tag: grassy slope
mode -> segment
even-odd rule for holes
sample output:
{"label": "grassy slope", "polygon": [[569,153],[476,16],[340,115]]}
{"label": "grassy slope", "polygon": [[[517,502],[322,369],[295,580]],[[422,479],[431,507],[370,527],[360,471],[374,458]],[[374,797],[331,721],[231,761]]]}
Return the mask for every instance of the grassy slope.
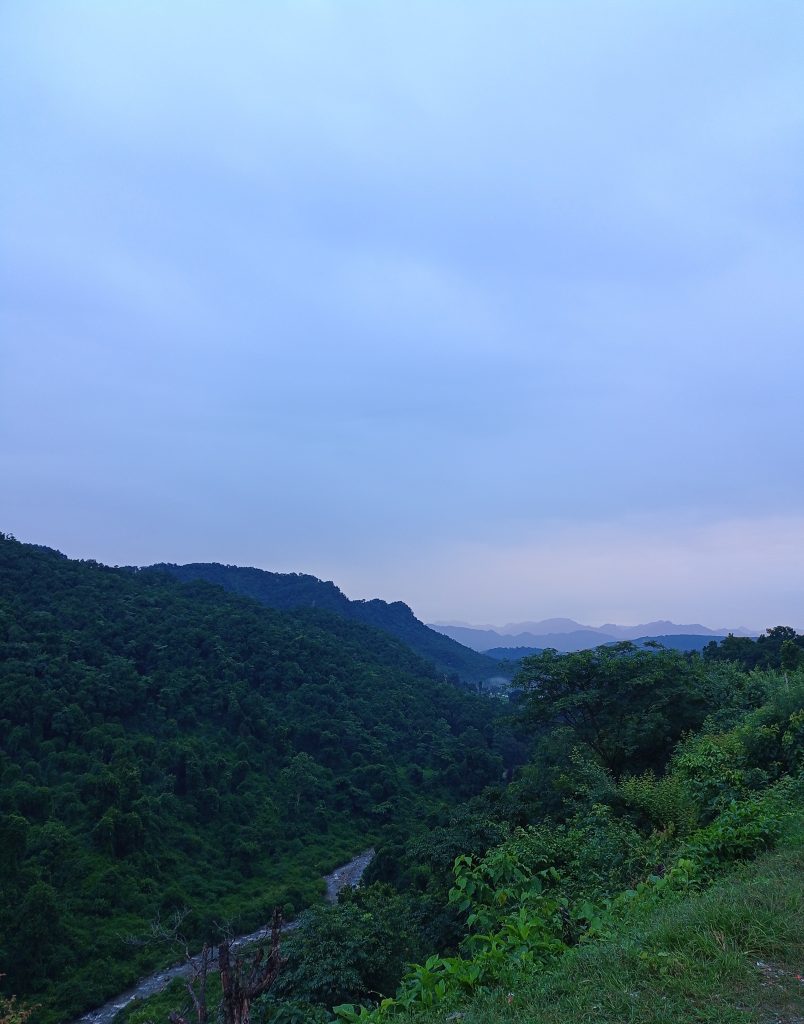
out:
{"label": "grassy slope", "polygon": [[[804,973],[804,844],[800,830],[785,847],[737,870],[700,895],[660,905],[617,939],[586,947],[512,994],[499,990],[475,998],[466,1008],[459,1024],[623,1024],[686,1024],[691,1021],[712,1024],[801,1024],[804,1020],[804,983],[796,976]],[[410,1016],[419,1024],[443,1024],[444,1009]]]}

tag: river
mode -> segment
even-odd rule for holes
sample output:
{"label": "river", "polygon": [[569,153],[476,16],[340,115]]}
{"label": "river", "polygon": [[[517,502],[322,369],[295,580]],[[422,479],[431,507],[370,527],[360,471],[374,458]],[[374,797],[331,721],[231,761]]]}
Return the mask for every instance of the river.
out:
{"label": "river", "polygon": [[[163,991],[174,978],[185,976],[191,972],[193,962],[183,962],[149,976],[140,980],[135,986],[96,1009],[89,1012],[73,1024],[110,1024],[120,1011],[136,999],[144,999]],[[326,885],[326,894],[328,902],[335,902],[339,893],[345,888],[357,886],[375,854],[374,848],[363,852],[349,862],[337,868],[324,878]],[[270,923],[254,932],[234,938],[231,948],[236,949],[270,937]],[[296,920],[283,925],[283,932],[290,931],[299,925]]]}

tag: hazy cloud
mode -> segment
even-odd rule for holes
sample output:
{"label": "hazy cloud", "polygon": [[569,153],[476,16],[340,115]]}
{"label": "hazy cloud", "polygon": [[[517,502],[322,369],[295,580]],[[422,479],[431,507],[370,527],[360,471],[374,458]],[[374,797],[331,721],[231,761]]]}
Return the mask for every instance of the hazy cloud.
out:
{"label": "hazy cloud", "polygon": [[[114,562],[207,558],[328,574],[366,596],[401,597],[436,618],[553,615],[699,618],[714,624],[804,618],[790,575],[798,561],[775,548],[761,525],[783,521],[790,546],[804,511],[804,474],[801,470],[804,280],[804,8],[795,0],[729,6],[705,2],[352,3],[44,2],[9,1],[0,13],[0,96],[2,236],[0,240],[0,445],[4,524],[19,536]],[[531,607],[527,581],[544,562],[539,544],[562,555],[546,568],[557,603]],[[611,569],[592,555],[606,537],[623,564],[608,608],[599,582]]]}

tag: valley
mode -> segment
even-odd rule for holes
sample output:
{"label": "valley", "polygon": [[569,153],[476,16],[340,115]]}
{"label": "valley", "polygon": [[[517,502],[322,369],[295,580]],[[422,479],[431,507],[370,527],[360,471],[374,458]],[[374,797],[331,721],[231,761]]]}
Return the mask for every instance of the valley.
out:
{"label": "valley", "polygon": [[[499,991],[537,992],[581,950],[606,952],[655,916],[739,878],[741,868],[776,850],[795,856],[801,845],[804,736],[804,635],[781,625],[753,637],[712,637],[692,651],[685,633],[664,634],[665,644],[619,640],[576,651],[522,650],[502,663],[513,683],[490,693],[471,656],[450,676],[443,667],[458,641],[435,642],[407,608],[378,602],[366,622],[350,607],[319,607],[319,589],[341,605],[338,589],[321,581],[224,566],[227,586],[216,581],[221,566],[116,569],[3,536],[0,541],[0,963],[4,985],[37,1024],[142,1024],[187,1013],[192,967],[161,940],[167,922],[179,921],[188,951],[239,934],[232,954],[251,958],[266,940],[265,922],[277,907],[286,918],[279,974],[242,1006],[257,1024],[431,1021],[433,1013],[471,1014]],[[203,1003],[211,1013],[227,996],[213,960]],[[400,635],[400,620],[413,635],[413,648]],[[781,950],[785,965],[798,953]]]}
{"label": "valley", "polygon": [[[77,1020],[74,1024],[111,1024],[119,1014],[133,1003],[147,999],[160,993],[175,980],[188,977],[200,964],[200,957],[196,954],[188,961],[182,962],[140,980],[134,987],[112,999],[104,1005],[85,1014]],[[324,878],[327,902],[334,903],[344,888],[358,886],[374,855],[374,850],[367,850],[332,872]],[[236,951],[270,938],[270,925],[266,925],[247,934],[235,937],[231,942],[231,948]],[[297,922],[289,921],[284,924],[282,930],[286,934],[297,928]],[[217,961],[213,960],[210,966],[215,967]]]}

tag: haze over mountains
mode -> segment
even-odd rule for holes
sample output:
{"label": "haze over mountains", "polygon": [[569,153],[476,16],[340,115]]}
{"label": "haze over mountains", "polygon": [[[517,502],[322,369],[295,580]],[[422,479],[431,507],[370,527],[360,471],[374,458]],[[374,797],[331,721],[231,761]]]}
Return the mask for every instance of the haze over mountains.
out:
{"label": "haze over mountains", "polygon": [[730,633],[739,636],[757,635],[744,627],[712,629],[699,623],[677,624],[667,620],[660,620],[629,626],[607,623],[599,627],[585,625],[568,618],[550,618],[544,620],[509,623],[501,627],[489,625],[473,625],[461,622],[443,622],[429,623],[430,627],[479,652],[496,651],[500,649],[536,649],[553,648],[560,651],[575,651],[623,640],[635,641],[658,640],[674,637],[679,639],[672,646],[683,644],[685,649],[699,649],[705,640],[722,638]]}

